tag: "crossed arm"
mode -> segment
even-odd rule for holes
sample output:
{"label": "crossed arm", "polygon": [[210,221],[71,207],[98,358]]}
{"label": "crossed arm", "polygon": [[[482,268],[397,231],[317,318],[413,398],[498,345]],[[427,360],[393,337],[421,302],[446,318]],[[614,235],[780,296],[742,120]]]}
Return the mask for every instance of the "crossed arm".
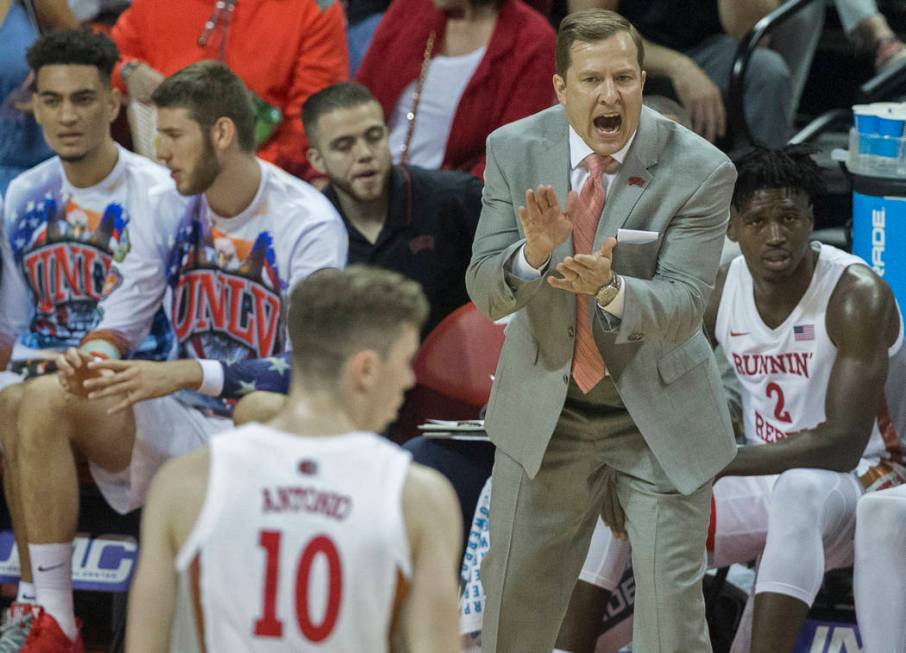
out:
{"label": "crossed arm", "polygon": [[[829,303],[826,320],[829,335],[837,347],[837,354],[828,383],[825,406],[826,421],[813,428],[788,435],[783,441],[764,446],[741,445],[736,456],[720,476],[777,474],[792,468],[807,467],[847,472],[855,468],[868,441],[883,395],[877,391],[884,388],[888,367],[888,348],[896,338],[900,327],[897,309],[889,287],[863,266],[852,266],[844,274]],[[885,325],[884,337],[878,338],[878,325]]]}
{"label": "crossed arm", "polygon": [[[894,343],[901,328],[898,310],[890,288],[866,268],[858,265],[848,268],[831,297],[825,319],[830,337],[837,347],[837,354],[829,379],[825,402],[825,421],[813,428],[789,434],[783,441],[761,446],[743,445],[738,448],[737,456],[717,477],[779,474],[793,468],[817,468],[847,473],[855,468],[869,439],[882,398],[877,389],[884,388],[888,367],[888,347]],[[618,537],[625,538],[624,516],[616,498],[615,479],[610,479],[602,511],[602,519]],[[723,283],[723,274],[718,281],[718,289],[705,316],[706,327],[712,334]],[[878,338],[878,325],[883,325],[883,337]]]}

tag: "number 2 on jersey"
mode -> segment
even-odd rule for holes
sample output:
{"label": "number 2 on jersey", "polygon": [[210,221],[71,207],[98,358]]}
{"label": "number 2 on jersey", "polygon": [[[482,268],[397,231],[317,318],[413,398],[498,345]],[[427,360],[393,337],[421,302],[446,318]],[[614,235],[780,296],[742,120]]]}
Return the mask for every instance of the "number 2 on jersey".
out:
{"label": "number 2 on jersey", "polygon": [[[332,632],[338,619],[342,595],[342,572],[339,554],[333,541],[325,535],[319,535],[310,540],[301,552],[295,578],[295,605],[296,619],[303,636],[309,641],[315,643],[325,640]],[[265,551],[265,570],[263,594],[263,615],[254,622],[254,635],[260,637],[283,637],[283,621],[277,617],[277,599],[282,532],[263,530],[259,532],[259,544]],[[309,582],[313,564],[318,555],[323,555],[327,564],[328,574],[326,608],[321,622],[316,624],[312,621],[309,597]]]}
{"label": "number 2 on jersey", "polygon": [[789,411],[784,410],[785,404],[785,399],[784,394],[779,384],[772,382],[766,386],[766,394],[769,399],[776,395],[776,401],[774,413],[774,417],[778,420],[785,423],[791,423],[792,421]]}

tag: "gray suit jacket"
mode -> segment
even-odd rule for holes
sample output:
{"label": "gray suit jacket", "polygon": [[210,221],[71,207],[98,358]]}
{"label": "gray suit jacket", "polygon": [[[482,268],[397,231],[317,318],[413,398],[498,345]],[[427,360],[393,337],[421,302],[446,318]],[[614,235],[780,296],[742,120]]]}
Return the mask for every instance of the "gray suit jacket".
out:
{"label": "gray suit jacket", "polygon": [[[614,252],[613,268],[625,278],[625,303],[621,320],[593,308],[596,341],[623,402],[668,477],[681,493],[691,493],[721,470],[735,455],[732,427],[714,358],[701,326],[703,312],[716,275],[736,175],[734,166],[721,152],[696,135],[643,106],[639,129],[617,177],[612,182],[595,238],[595,248],[621,228],[657,231],[660,238],[648,244],[618,244]],[[466,279],[469,294],[481,312],[494,320],[516,312],[508,326],[487,413],[486,429],[496,446],[521,464],[532,478],[537,472],[565,401],[574,347],[576,296],[549,286],[544,279],[525,282],[508,273],[510,260],[525,241],[515,208],[523,204],[526,189],[550,183],[563,204],[569,190],[568,122],[562,106],[556,106],[497,130],[488,137],[483,207]],[[571,238],[554,251],[549,270],[574,250]]]}

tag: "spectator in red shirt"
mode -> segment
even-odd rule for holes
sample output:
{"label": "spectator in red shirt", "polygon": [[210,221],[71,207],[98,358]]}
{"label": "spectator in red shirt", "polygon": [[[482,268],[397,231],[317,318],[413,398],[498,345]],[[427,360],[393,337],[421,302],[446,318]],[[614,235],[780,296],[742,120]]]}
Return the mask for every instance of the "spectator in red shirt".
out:
{"label": "spectator in red shirt", "polygon": [[[378,28],[356,78],[368,87],[382,106],[390,128],[390,144],[395,163],[401,162],[403,149],[407,149],[406,162],[423,167],[464,170],[482,177],[485,158],[485,139],[496,128],[550,106],[554,102],[553,85],[555,32],[543,16],[518,0],[394,0]],[[406,118],[412,112],[414,120]]]}
{"label": "spectator in red shirt", "polygon": [[[112,35],[123,57],[114,74],[114,83],[125,89],[132,99],[148,101],[152,92],[165,77],[198,60],[217,59],[229,65],[257,97],[258,117],[259,156],[307,180],[317,175],[306,162],[307,143],[301,121],[301,104],[314,92],[348,77],[348,61],[343,10],[336,0],[134,0],[115,25]],[[268,111],[267,105],[280,112]]]}

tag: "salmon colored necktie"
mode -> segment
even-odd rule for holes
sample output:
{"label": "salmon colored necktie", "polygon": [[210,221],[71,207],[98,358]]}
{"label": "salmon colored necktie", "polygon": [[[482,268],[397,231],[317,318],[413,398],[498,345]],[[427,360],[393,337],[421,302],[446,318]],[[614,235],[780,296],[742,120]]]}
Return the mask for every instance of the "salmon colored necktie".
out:
{"label": "salmon colored necktie", "polygon": [[[591,254],[598,223],[605,204],[605,189],[603,183],[603,174],[615,163],[612,157],[593,154],[587,156],[584,160],[589,170],[589,174],[580,191],[573,215],[573,242],[575,254]],[[595,298],[585,295],[576,295],[576,336],[572,370],[572,375],[577,385],[583,393],[587,393],[599,383],[605,374],[605,364],[598,348],[593,334],[589,303]]]}

